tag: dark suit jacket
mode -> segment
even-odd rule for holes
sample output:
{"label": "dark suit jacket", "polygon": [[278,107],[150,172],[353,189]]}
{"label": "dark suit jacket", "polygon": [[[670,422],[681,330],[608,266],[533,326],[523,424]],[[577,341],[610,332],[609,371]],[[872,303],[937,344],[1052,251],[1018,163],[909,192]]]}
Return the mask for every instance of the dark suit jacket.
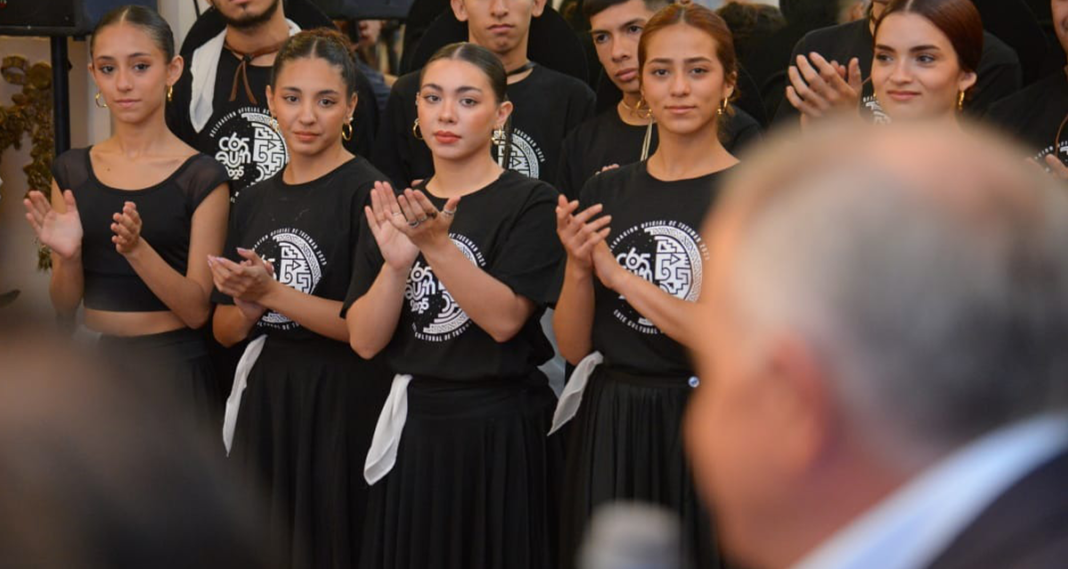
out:
{"label": "dark suit jacket", "polygon": [[1064,451],[1013,485],[980,514],[926,569],[1068,569],[1068,451]]}

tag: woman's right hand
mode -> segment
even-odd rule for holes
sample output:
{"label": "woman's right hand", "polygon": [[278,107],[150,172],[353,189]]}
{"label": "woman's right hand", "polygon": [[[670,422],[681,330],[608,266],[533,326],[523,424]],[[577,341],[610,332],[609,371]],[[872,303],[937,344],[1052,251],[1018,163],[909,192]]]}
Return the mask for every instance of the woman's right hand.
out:
{"label": "woman's right hand", "polygon": [[73,193],[69,190],[62,192],[66,211],[60,212],[53,209],[47,198],[39,191],[30,192],[24,203],[27,211],[26,218],[33,228],[39,241],[61,257],[68,260],[80,257],[83,237],[83,229]]}
{"label": "woman's right hand", "polygon": [[602,204],[596,204],[575,215],[579,204],[577,200],[568,202],[565,196],[560,195],[558,199],[558,205],[556,209],[557,221],[557,233],[567,253],[569,266],[587,271],[592,270],[592,260],[591,253],[595,245],[605,239],[611,231],[609,225],[612,216],[606,215],[598,218],[593,221],[589,221],[592,217],[599,214],[603,209]]}
{"label": "woman's right hand", "polygon": [[386,264],[394,269],[405,271],[409,269],[415,261],[419,254],[419,250],[406,235],[395,227],[390,218],[394,215],[404,216],[404,213],[394,213],[388,205],[390,200],[395,200],[394,193],[389,183],[383,182],[376,182],[371,192],[371,207],[365,207],[365,212],[370,228]]}

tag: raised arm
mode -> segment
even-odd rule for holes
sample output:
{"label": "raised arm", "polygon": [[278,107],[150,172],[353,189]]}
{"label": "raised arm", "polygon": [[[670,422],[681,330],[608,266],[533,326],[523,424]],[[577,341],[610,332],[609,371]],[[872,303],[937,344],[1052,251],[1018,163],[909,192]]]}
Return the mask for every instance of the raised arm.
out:
{"label": "raised arm", "polygon": [[592,331],[594,312],[593,268],[591,254],[593,247],[602,241],[609,231],[610,216],[603,216],[591,223],[590,219],[601,212],[602,207],[599,203],[575,215],[580,202],[574,201],[569,202],[561,195],[556,210],[558,235],[567,253],[563,286],[553,316],[554,330],[561,355],[570,363],[576,364],[592,351]]}
{"label": "raised arm", "polygon": [[373,357],[387,345],[395,332],[403,304],[407,278],[419,251],[406,235],[399,231],[392,220],[393,211],[389,206],[389,200],[394,194],[388,183],[377,182],[371,193],[372,206],[365,208],[368,225],[384,260],[377,276],[369,289],[353,303],[346,314],[350,345],[360,356],[366,359]]}
{"label": "raised arm", "polygon": [[51,202],[39,191],[30,192],[24,203],[27,211],[26,217],[40,242],[51,249],[52,273],[50,284],[50,296],[55,310],[62,315],[72,315],[80,304],[84,294],[84,276],[82,262],[82,248],[83,230],[73,192],[69,190],[61,192],[57,183],[52,181]]}
{"label": "raised arm", "polygon": [[111,228],[114,234],[112,239],[118,252],[124,256],[138,275],[155,295],[190,328],[197,329],[206,324],[210,313],[210,297],[212,289],[212,278],[208,268],[201,260],[210,255],[219,255],[224,244],[229,206],[228,184],[221,184],[210,193],[196,209],[191,220],[190,243],[186,274],[182,274],[172,268],[147,241],[141,238],[142,221],[134,203],[126,202],[122,211],[114,214]]}

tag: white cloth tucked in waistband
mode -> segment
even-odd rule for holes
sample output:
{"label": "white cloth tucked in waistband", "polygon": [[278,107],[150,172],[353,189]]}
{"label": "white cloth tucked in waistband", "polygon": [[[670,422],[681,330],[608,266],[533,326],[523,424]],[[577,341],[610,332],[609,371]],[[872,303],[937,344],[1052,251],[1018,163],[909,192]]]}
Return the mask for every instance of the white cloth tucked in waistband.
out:
{"label": "white cloth tucked in waistband", "polygon": [[232,388],[226,404],[223,428],[223,440],[228,456],[231,449],[243,392],[247,385],[248,377],[263,349],[267,336],[262,335],[248,344],[238,363]]}
{"label": "white cloth tucked in waistband", "polygon": [[603,355],[596,350],[581,360],[572,373],[560,396],[554,413],[552,427],[548,434],[551,435],[574,417],[580,406],[584,392],[590,376],[597,366],[604,362]]}
{"label": "white cloth tucked in waistband", "polygon": [[406,421],[408,408],[407,387],[414,377],[406,374],[396,374],[393,379],[390,393],[381,412],[365,462],[364,472],[365,478],[369,485],[373,485],[387,475],[394,467],[401,437]]}

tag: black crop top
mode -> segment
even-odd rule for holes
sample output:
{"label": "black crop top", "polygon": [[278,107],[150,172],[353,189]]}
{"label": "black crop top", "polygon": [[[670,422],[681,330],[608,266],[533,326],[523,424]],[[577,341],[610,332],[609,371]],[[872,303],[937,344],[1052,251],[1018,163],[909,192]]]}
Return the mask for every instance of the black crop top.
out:
{"label": "black crop top", "polygon": [[54,159],[52,173],[61,191],[70,189],[74,194],[83,228],[82,259],[84,275],[84,303],[87,308],[106,311],[129,312],[165,311],[169,308],[149,289],[122,255],[117,252],[112,241],[112,215],[121,211],[126,201],[134,202],[143,222],[141,236],[172,268],[184,275],[187,270],[192,216],[204,199],[219,185],[228,181],[227,170],[210,157],[203,154],[193,155],[163,181],[151,187],[135,190],[116,189],[103,184],[95,177],[90,159],[89,148],[71,150]]}

